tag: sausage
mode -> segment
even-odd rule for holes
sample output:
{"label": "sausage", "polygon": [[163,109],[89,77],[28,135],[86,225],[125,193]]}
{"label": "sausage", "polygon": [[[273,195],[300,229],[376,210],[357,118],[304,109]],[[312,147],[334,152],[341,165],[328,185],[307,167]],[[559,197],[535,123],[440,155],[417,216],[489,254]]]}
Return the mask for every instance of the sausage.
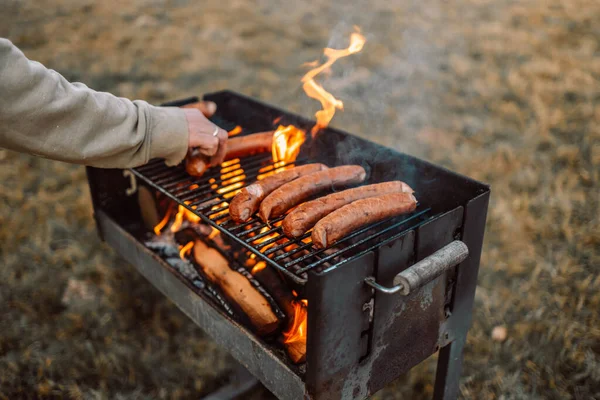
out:
{"label": "sausage", "polygon": [[258,209],[262,200],[272,192],[281,186],[302,176],[315,172],[327,169],[325,165],[316,163],[295,167],[267,177],[242,189],[232,200],[229,207],[229,211],[232,218],[235,222],[240,223],[248,220]]}
{"label": "sausage", "polygon": [[392,217],[413,211],[418,203],[412,193],[404,193],[394,193],[355,201],[331,213],[315,224],[311,235],[313,244],[318,248],[325,248],[357,229],[363,226],[367,225]]}
{"label": "sausage", "polygon": [[413,191],[406,183],[399,181],[392,181],[376,184],[368,185],[350,189],[335,193],[304,203],[300,205],[285,217],[282,225],[284,233],[290,237],[299,237],[314,226],[318,221],[330,213],[340,208],[357,200],[393,193],[412,193]]}
{"label": "sausage", "polygon": [[272,147],[272,142],[274,131],[267,131],[248,135],[230,139],[227,143],[227,148],[225,160],[247,156],[262,152],[270,152]]}
{"label": "sausage", "polygon": [[202,176],[209,167],[209,158],[202,155],[194,155],[193,151],[188,151],[188,154],[186,156],[186,163],[185,167],[188,174],[192,176],[198,176],[196,177]]}
{"label": "sausage", "polygon": [[332,168],[306,175],[283,185],[267,196],[262,202],[260,208],[259,215],[264,222],[267,222],[270,218],[282,215],[287,211],[296,205],[304,201],[313,195],[328,189],[333,189],[363,182],[366,176],[366,172],[361,166],[353,165]]}
{"label": "sausage", "polygon": [[[235,138],[228,140],[225,160],[229,160],[235,158],[252,155],[257,153],[271,151],[273,134],[273,131],[262,132]],[[210,164],[210,158],[199,154],[193,150],[188,152],[186,159],[186,170],[190,175],[199,177],[203,175],[208,168],[213,167]]]}

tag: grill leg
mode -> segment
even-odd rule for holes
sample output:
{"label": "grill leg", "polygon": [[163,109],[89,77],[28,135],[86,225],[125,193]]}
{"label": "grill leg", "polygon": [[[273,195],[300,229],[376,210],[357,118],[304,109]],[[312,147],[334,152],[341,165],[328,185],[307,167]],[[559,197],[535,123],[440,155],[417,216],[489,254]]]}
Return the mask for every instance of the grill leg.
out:
{"label": "grill leg", "polygon": [[447,327],[450,334],[455,340],[440,350],[436,375],[434,395],[434,400],[453,400],[458,397],[460,376],[461,372],[464,346],[471,321],[481,253],[489,198],[489,192],[487,192],[468,202],[464,215],[462,239],[469,249],[469,257],[457,267],[457,273],[454,294],[451,306],[451,315],[447,321]]}
{"label": "grill leg", "polygon": [[434,391],[434,400],[454,400],[458,398],[459,388],[459,382],[461,373],[463,356],[463,351],[466,338],[462,338],[454,341],[448,345],[440,349],[438,359]]}

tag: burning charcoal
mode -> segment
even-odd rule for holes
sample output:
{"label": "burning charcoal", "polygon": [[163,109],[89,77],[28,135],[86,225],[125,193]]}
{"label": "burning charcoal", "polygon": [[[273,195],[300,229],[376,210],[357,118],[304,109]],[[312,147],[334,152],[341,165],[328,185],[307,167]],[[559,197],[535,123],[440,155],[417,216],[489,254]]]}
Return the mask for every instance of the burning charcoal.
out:
{"label": "burning charcoal", "polygon": [[246,277],[255,288],[266,298],[278,319],[284,321],[286,320],[286,316],[280,308],[277,303],[274,299],[260,283],[256,280],[248,270],[243,267],[238,267],[236,271]]}
{"label": "burning charcoal", "polygon": [[177,253],[177,258],[166,258],[167,263],[176,269],[180,273],[188,279],[191,280],[197,279],[200,276],[196,270],[190,262],[181,259]]}

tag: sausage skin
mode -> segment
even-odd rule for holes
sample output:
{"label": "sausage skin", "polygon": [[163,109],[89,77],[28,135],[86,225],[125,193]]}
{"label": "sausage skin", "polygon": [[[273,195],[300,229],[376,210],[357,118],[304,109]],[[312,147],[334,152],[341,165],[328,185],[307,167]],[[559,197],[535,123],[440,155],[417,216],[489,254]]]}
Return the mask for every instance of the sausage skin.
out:
{"label": "sausage skin", "polygon": [[262,202],[260,206],[259,216],[265,222],[272,218],[282,215],[290,209],[313,195],[325,190],[339,188],[347,185],[358,184],[364,181],[366,177],[366,172],[361,166],[355,165],[349,165],[332,168],[306,175],[281,186],[266,197]]}
{"label": "sausage skin", "polygon": [[261,152],[270,152],[272,147],[272,142],[274,131],[268,131],[266,132],[256,133],[244,136],[233,138],[227,141],[227,148],[225,160],[252,155]]}
{"label": "sausage skin", "polygon": [[247,221],[258,209],[262,200],[272,192],[281,186],[302,176],[327,169],[327,167],[323,164],[316,163],[295,167],[267,177],[242,189],[233,199],[230,204],[229,209],[230,214],[233,220],[238,223]]}
{"label": "sausage skin", "polygon": [[[258,153],[271,151],[273,134],[273,131],[257,133],[245,136],[233,138],[227,141],[227,147],[225,160],[229,160],[235,158],[252,155]],[[186,172],[193,176],[199,177],[203,175],[208,168],[212,167],[210,164],[210,158],[197,154],[193,151],[189,151],[186,157]]]}
{"label": "sausage skin", "polygon": [[393,181],[376,184],[368,185],[350,189],[335,193],[301,204],[285,217],[282,225],[284,233],[289,237],[300,237],[325,216],[338,209],[357,200],[393,193],[412,193],[413,191],[406,183],[399,181]]}
{"label": "sausage skin", "polygon": [[331,213],[315,224],[311,235],[313,244],[318,248],[325,248],[329,246],[358,228],[395,216],[410,212],[416,209],[417,202],[415,197],[410,193],[394,193],[355,201]]}
{"label": "sausage skin", "polygon": [[188,151],[188,153],[186,156],[186,162],[185,167],[188,174],[192,176],[198,176],[196,177],[202,176],[209,167],[209,158],[202,155],[194,155],[192,151]]}

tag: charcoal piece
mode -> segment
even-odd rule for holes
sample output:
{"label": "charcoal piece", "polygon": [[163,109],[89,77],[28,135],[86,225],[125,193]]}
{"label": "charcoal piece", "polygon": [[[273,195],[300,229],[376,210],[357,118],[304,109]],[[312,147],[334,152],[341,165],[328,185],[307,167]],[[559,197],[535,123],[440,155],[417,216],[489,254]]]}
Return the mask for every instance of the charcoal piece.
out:
{"label": "charcoal piece", "polygon": [[177,256],[177,258],[166,258],[165,260],[181,274],[191,281],[200,277],[198,273],[191,263],[185,260],[183,260]]}
{"label": "charcoal piece", "polygon": [[196,278],[198,279],[194,279],[192,283],[195,284],[193,285],[199,289],[204,290],[206,289],[206,284],[202,279]]}
{"label": "charcoal piece", "polygon": [[146,247],[152,250],[164,258],[179,258],[179,250],[175,245],[164,242],[158,241],[149,241],[145,243]]}

